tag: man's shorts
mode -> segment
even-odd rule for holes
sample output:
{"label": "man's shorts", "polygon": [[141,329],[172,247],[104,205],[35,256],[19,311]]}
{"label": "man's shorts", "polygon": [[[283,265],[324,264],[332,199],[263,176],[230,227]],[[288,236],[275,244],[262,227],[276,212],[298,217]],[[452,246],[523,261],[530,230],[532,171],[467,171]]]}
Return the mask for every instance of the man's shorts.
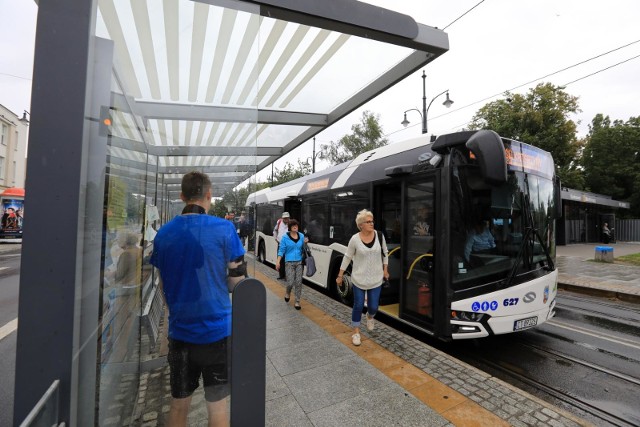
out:
{"label": "man's shorts", "polygon": [[170,368],[170,375],[171,393],[173,398],[185,398],[191,396],[198,387],[201,375],[203,379],[206,401],[211,402],[219,401],[229,395],[229,386],[228,382],[229,374],[230,347],[227,338],[208,344],[195,344],[169,339],[169,347],[168,360]]}

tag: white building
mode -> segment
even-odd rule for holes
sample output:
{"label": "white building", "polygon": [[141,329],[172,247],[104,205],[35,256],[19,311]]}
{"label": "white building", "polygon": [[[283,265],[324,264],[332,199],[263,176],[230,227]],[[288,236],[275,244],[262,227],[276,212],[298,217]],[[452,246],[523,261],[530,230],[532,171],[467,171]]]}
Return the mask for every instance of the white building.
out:
{"label": "white building", "polygon": [[0,104],[0,193],[8,188],[15,187],[24,188],[26,172],[26,149],[28,133],[28,125],[29,121],[26,118],[26,114],[21,118],[7,108]]}

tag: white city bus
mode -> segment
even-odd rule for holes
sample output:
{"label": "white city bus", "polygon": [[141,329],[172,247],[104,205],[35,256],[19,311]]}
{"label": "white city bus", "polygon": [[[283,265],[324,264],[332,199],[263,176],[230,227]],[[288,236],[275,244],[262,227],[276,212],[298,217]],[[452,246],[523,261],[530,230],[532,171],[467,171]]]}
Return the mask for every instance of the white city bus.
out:
{"label": "white city bus", "polygon": [[[559,181],[555,178],[553,158],[549,153],[527,144],[502,138],[492,131],[482,130],[441,135],[432,144],[424,137],[396,143],[364,153],[354,160],[296,180],[251,194],[247,200],[247,207],[253,214],[256,234],[252,244],[259,261],[273,264],[276,258],[276,242],[271,233],[283,210],[300,221],[302,230],[307,232],[317,269],[314,276],[306,279],[349,305],[352,300],[352,285],[348,270],[340,287],[335,280],[349,238],[358,231],[355,222],[356,213],[365,207],[373,212],[376,229],[384,233],[389,249],[390,284],[383,288],[379,311],[444,340],[474,338],[523,330],[545,322],[553,316],[557,289],[557,270],[555,266],[555,222],[560,204]],[[475,225],[483,222],[493,235],[495,248],[477,253],[472,250],[470,236]],[[416,221],[428,222],[427,230],[416,231]]]}

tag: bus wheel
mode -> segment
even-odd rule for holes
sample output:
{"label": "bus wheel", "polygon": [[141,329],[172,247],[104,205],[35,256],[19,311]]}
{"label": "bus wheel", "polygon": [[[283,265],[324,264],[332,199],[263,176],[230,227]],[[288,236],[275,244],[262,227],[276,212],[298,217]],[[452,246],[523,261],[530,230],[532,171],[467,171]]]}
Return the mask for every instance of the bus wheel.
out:
{"label": "bus wheel", "polygon": [[258,251],[258,259],[260,263],[265,264],[266,264],[266,253],[264,241],[260,241]]}
{"label": "bus wheel", "polygon": [[351,275],[349,270],[343,272],[342,285],[335,284],[336,294],[339,300],[343,303],[347,305],[351,305],[353,301],[353,295]]}

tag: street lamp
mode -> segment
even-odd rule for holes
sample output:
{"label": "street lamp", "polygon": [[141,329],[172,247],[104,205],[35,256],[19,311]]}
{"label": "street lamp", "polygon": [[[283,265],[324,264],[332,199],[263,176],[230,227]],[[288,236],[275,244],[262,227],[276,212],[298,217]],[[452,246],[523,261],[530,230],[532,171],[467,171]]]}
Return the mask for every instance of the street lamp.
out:
{"label": "street lamp", "polygon": [[417,111],[421,115],[422,123],[422,134],[426,134],[428,131],[427,122],[427,118],[428,112],[432,104],[437,98],[446,93],[446,99],[443,103],[444,107],[450,108],[454,101],[450,100],[448,89],[440,93],[431,99],[431,100],[427,107],[426,100],[426,74],[424,70],[422,75],[423,83],[423,107],[422,112],[415,108],[404,111],[404,120],[400,123],[405,127],[409,126],[409,122],[406,115],[408,111]]}
{"label": "street lamp", "polygon": [[24,110],[23,115],[24,116],[20,119],[18,120],[21,121],[23,123],[28,124],[29,122],[28,118],[27,120],[27,116],[28,114],[30,117],[30,113],[26,110]]}
{"label": "street lamp", "polygon": [[313,141],[313,150],[312,155],[311,157],[307,157],[307,162],[306,162],[308,165],[310,158],[312,162],[312,173],[315,173],[315,167],[316,159],[322,152],[320,151],[316,152],[315,148],[315,144],[316,140],[314,136]]}
{"label": "street lamp", "polygon": [[312,161],[312,173],[315,173],[315,169],[316,159],[322,152],[320,151],[316,152],[315,146],[316,140],[315,136],[313,139],[313,149],[312,156],[307,158],[307,164],[309,163],[309,159],[313,160]]}

